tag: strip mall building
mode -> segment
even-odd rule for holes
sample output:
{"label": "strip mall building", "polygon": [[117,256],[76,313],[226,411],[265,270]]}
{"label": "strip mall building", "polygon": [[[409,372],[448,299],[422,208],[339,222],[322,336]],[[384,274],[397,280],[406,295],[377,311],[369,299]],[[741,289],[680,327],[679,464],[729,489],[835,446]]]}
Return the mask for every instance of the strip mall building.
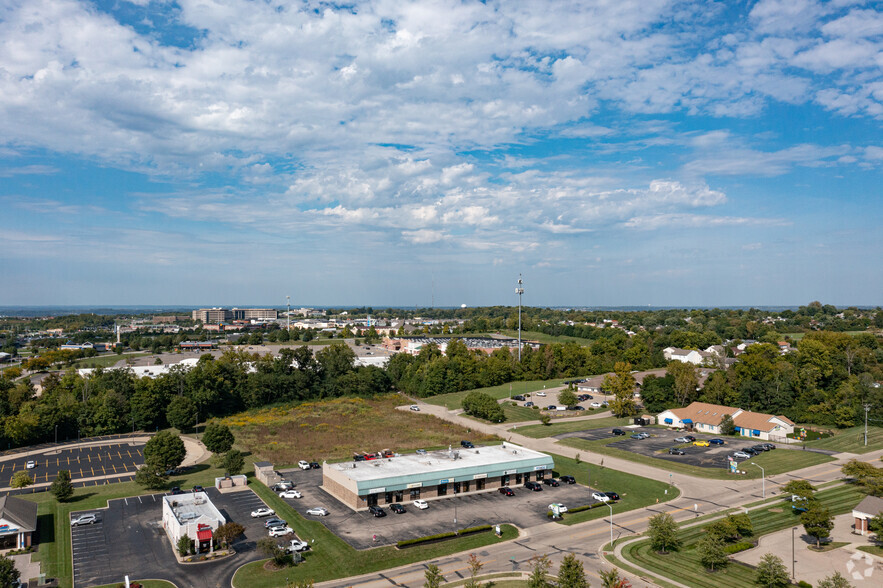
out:
{"label": "strip mall building", "polygon": [[373,505],[386,505],[398,502],[408,502],[418,499],[434,499],[464,494],[495,490],[502,486],[516,486],[528,481],[540,481],[552,475],[554,460],[548,455],[509,443],[498,445],[455,450],[451,449],[370,461],[323,464],[323,488],[352,509],[363,509]]}

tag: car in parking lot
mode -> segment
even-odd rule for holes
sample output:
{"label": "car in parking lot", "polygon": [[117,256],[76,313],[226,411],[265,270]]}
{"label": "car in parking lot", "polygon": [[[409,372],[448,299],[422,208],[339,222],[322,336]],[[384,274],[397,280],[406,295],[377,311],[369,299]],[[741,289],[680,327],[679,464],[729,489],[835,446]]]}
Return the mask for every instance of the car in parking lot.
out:
{"label": "car in parking lot", "polygon": [[525,402],[524,406],[527,407],[531,407],[535,405],[532,401],[527,401],[529,402]]}
{"label": "car in parking lot", "polygon": [[380,506],[372,505],[368,507],[369,512],[375,517],[385,517],[386,513]]}
{"label": "car in parking lot", "polygon": [[499,488],[499,492],[502,494],[506,496],[515,496],[515,495],[514,491],[510,488],[506,486],[503,486]]}
{"label": "car in parking lot", "polygon": [[620,497],[617,492],[604,492],[605,495],[611,500],[619,501]]}
{"label": "car in parking lot", "polygon": [[317,462],[314,461],[309,464],[311,469],[321,469],[321,465]]}
{"label": "car in parking lot", "polygon": [[269,529],[268,533],[270,537],[279,537],[287,535],[294,533],[294,531],[291,527],[285,526],[281,526],[279,527],[274,527]]}
{"label": "car in parking lot", "polygon": [[599,402],[595,401],[596,402],[591,402],[590,406],[594,408],[598,408],[602,406],[603,405]]}
{"label": "car in parking lot", "polygon": [[183,492],[180,487],[176,486],[171,488],[170,493],[172,495],[178,495],[183,494]]}
{"label": "car in parking lot", "polygon": [[762,444],[767,450],[772,450],[776,449],[776,445],[772,443],[767,442]]}
{"label": "car in parking lot", "polygon": [[750,448],[751,449],[755,451],[759,454],[762,452],[770,451],[763,445],[755,445]]}
{"label": "car in parking lot", "polygon": [[273,517],[265,521],[265,528],[269,529],[269,528],[281,526],[287,526],[287,522],[277,517]]}
{"label": "car in parking lot", "polygon": [[251,512],[251,518],[259,518],[273,515],[276,513],[273,509],[267,507],[261,507]]}
{"label": "car in parking lot", "polygon": [[709,443],[712,445],[724,445],[725,441],[721,439],[717,438],[709,439]]}
{"label": "car in parking lot", "polygon": [[310,469],[310,466],[308,461],[304,460],[300,460],[298,463],[298,467],[302,470],[306,470]]}
{"label": "car in parking lot", "polygon": [[302,498],[302,494],[298,491],[293,489],[289,489],[279,493],[279,496],[282,498],[294,499],[298,498]]}
{"label": "car in parking lot", "polygon": [[203,492],[205,491],[202,485],[194,485],[192,489],[193,494],[194,493]]}
{"label": "car in parking lot", "polygon": [[557,406],[552,404],[545,407],[545,410],[557,410]]}
{"label": "car in parking lot", "polygon": [[542,487],[539,483],[532,481],[528,481],[524,483],[524,487],[530,490],[535,492],[540,491],[542,491]]}
{"label": "car in parking lot", "polygon": [[680,436],[682,437],[675,438],[675,442],[678,443],[690,443],[691,439],[685,436]]}
{"label": "car in parking lot", "polygon": [[413,505],[417,508],[422,510],[428,508],[428,504],[427,501],[420,499],[416,499],[418,500],[414,500]]}
{"label": "car in parking lot", "polygon": [[427,455],[427,451],[424,449],[417,449],[416,452],[416,454],[421,455]]}
{"label": "car in parking lot", "polygon": [[289,553],[301,552],[309,550],[310,548],[309,544],[305,541],[298,539],[292,539],[288,544],[284,545],[283,549]]}
{"label": "car in parking lot", "polygon": [[474,444],[470,441],[466,440],[462,440],[460,443],[463,448],[474,448]]}
{"label": "car in parking lot", "polygon": [[586,410],[585,408],[579,405],[575,405],[571,406],[567,406],[566,410],[573,411],[582,411]]}
{"label": "car in parking lot", "polygon": [[87,525],[93,524],[98,522],[97,515],[90,513],[76,516],[72,518],[70,523],[72,527],[76,526]]}
{"label": "car in parking lot", "polygon": [[546,392],[542,391],[539,391],[535,394],[539,397],[546,397]]}
{"label": "car in parking lot", "polygon": [[397,503],[394,503],[390,505],[389,510],[397,514],[402,514],[406,512],[406,511],[405,507],[401,504]]}
{"label": "car in parking lot", "polygon": [[626,432],[621,429],[614,429],[613,428],[612,433],[614,436],[622,436],[626,435]]}
{"label": "car in parking lot", "polygon": [[709,447],[710,445],[709,441],[703,440],[698,440],[693,442],[694,447],[695,446],[702,447]]}
{"label": "car in parking lot", "polygon": [[323,507],[314,507],[307,510],[306,514],[318,516],[326,516],[330,514],[328,510]]}
{"label": "car in parking lot", "polygon": [[580,394],[577,399],[581,402],[593,399],[593,396],[589,394]]}
{"label": "car in parking lot", "polygon": [[557,506],[560,513],[564,513],[567,512],[567,507],[564,505],[560,503],[554,503],[549,505],[548,506],[548,510],[552,510],[554,509],[552,508]]}
{"label": "car in parking lot", "polygon": [[595,500],[603,502],[608,502],[610,499],[605,493],[601,492],[594,492],[591,497]]}
{"label": "car in parking lot", "polygon": [[646,438],[641,434],[639,433],[635,433],[631,435],[630,434],[630,438],[635,439],[642,439]]}
{"label": "car in parking lot", "polygon": [[34,469],[36,466],[36,462],[31,460],[26,462],[26,469]]}
{"label": "car in parking lot", "polygon": [[732,454],[733,457],[743,459],[748,459],[752,456],[747,453],[743,451],[737,451]]}
{"label": "car in parking lot", "polygon": [[576,482],[575,478],[572,476],[568,475],[564,475],[559,477],[559,481],[562,483],[571,484],[575,484]]}
{"label": "car in parking lot", "polygon": [[543,480],[543,484],[554,487],[559,487],[560,485],[559,481],[554,478],[547,478]]}
{"label": "car in parking lot", "polygon": [[685,455],[685,453],[682,449],[678,448],[670,448],[667,452],[671,455]]}
{"label": "car in parking lot", "polygon": [[645,439],[650,437],[650,434],[644,431],[642,431],[638,433],[641,437]]}
{"label": "car in parking lot", "polygon": [[751,447],[745,447],[747,448],[742,448],[742,452],[746,453],[753,457],[761,453],[763,451],[759,451]]}
{"label": "car in parking lot", "polygon": [[520,401],[524,401],[525,399],[526,398],[522,395],[516,395],[512,397],[512,400]]}

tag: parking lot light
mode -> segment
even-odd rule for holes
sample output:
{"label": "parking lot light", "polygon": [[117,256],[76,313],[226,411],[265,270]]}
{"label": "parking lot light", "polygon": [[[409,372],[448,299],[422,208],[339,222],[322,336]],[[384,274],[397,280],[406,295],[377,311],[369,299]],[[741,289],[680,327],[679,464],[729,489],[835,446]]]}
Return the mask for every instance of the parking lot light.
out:
{"label": "parking lot light", "polygon": [[605,502],[606,506],[607,505],[610,510],[610,539],[611,549],[613,549],[613,511],[612,506],[609,502]]}
{"label": "parking lot light", "polygon": [[749,462],[753,465],[761,469],[762,475],[762,498],[766,499],[765,498],[765,472],[763,467],[753,462]]}

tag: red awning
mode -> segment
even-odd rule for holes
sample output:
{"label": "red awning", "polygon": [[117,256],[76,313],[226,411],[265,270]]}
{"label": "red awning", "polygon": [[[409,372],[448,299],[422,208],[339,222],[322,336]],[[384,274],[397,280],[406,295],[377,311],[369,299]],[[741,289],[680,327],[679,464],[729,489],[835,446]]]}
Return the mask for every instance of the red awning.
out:
{"label": "red awning", "polygon": [[197,533],[198,540],[201,542],[208,541],[212,539],[212,531],[209,527],[209,529],[199,530]]}

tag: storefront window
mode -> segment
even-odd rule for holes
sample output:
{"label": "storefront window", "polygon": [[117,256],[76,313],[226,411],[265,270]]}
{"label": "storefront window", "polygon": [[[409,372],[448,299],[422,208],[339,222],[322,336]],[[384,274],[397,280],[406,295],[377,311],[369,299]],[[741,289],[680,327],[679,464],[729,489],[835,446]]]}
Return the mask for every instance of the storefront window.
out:
{"label": "storefront window", "polygon": [[443,496],[447,494],[447,485],[446,483],[444,484],[439,484],[437,487],[437,492],[438,496]]}
{"label": "storefront window", "polygon": [[413,488],[415,489],[410,489],[410,493],[409,491],[411,501],[412,500],[415,500],[420,498],[420,488]]}

